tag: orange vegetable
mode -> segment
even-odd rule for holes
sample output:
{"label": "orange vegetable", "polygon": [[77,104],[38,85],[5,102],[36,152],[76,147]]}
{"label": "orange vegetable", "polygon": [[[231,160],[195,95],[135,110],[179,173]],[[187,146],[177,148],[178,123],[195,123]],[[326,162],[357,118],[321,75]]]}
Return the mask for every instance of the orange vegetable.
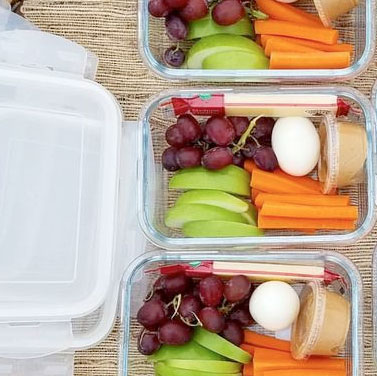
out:
{"label": "orange vegetable", "polygon": [[251,344],[243,343],[245,344],[241,344],[240,348],[252,355],[253,355],[255,350],[255,346],[249,345]]}
{"label": "orange vegetable", "polygon": [[349,67],[351,63],[351,56],[349,52],[325,52],[321,51],[317,52],[288,52],[272,51],[270,58],[270,69],[341,69]]}
{"label": "orange vegetable", "polygon": [[283,21],[287,21],[301,24],[309,26],[320,27],[324,27],[319,17],[310,14],[292,5],[275,1],[276,0],[256,0],[259,10],[268,15],[270,18]]}
{"label": "orange vegetable", "polygon": [[252,362],[249,363],[243,366],[243,376],[254,376],[254,367]]}
{"label": "orange vegetable", "polygon": [[296,369],[302,369],[309,370],[313,369],[345,371],[345,359],[324,357],[311,357],[306,360],[296,360],[292,358],[290,353],[262,348],[255,348],[253,359],[254,369],[254,373],[262,371],[263,373],[269,370],[278,370],[280,371],[285,369],[289,370]]}
{"label": "orange vegetable", "polygon": [[330,230],[355,230],[355,221],[351,220],[337,219],[322,219],[292,218],[266,216],[258,214],[258,227],[262,229],[314,229],[321,230],[319,229]]}
{"label": "orange vegetable", "polygon": [[319,50],[313,49],[314,48],[304,46],[293,42],[287,41],[282,41],[274,39],[271,39],[267,41],[265,48],[265,55],[270,58],[272,50],[273,51],[288,52],[300,52],[304,53],[311,52],[320,52]]}
{"label": "orange vegetable", "polygon": [[281,36],[271,35],[260,35],[260,41],[261,45],[265,48],[267,41],[272,40],[285,42],[289,42],[297,44],[325,52],[348,52],[353,53],[353,46],[350,44],[335,44],[331,45],[309,40]]}
{"label": "orange vegetable", "polygon": [[263,371],[262,374],[264,376],[346,376],[346,370],[340,370],[318,369],[287,369],[285,370],[275,370]]}
{"label": "orange vegetable", "polygon": [[262,193],[262,192],[256,189],[251,189],[251,200],[254,204],[255,202],[255,201],[259,194]]}
{"label": "orange vegetable", "polygon": [[244,166],[243,166],[245,170],[249,172],[251,174],[256,167],[257,169],[255,162],[251,159],[246,159],[244,162]]}
{"label": "orange vegetable", "polygon": [[252,173],[251,184],[251,188],[270,193],[302,194],[321,194],[321,188],[319,182],[308,177],[296,177],[289,175],[278,169],[272,172],[263,171],[257,168],[255,168]]}
{"label": "orange vegetable", "polygon": [[300,205],[289,203],[274,202],[266,201],[261,208],[260,215],[266,216],[294,218],[317,219],[331,219],[354,220],[358,219],[358,208],[355,206],[320,206]]}
{"label": "orange vegetable", "polygon": [[304,39],[312,40],[327,44],[336,44],[339,36],[339,32],[333,29],[309,26],[304,25],[291,22],[274,20],[270,19],[271,20],[258,20],[254,22],[256,34],[261,34],[274,35],[285,36]]}
{"label": "orange vegetable", "polygon": [[244,342],[248,345],[253,345],[255,350],[255,346],[259,347],[288,352],[290,352],[290,342],[274,338],[270,336],[263,335],[249,330],[244,330]]}
{"label": "orange vegetable", "polygon": [[337,195],[305,194],[272,194],[268,193],[260,192],[254,202],[255,206],[262,207],[265,202],[276,202],[298,204],[302,205],[319,206],[345,206],[349,205],[350,200],[349,196],[343,195]]}

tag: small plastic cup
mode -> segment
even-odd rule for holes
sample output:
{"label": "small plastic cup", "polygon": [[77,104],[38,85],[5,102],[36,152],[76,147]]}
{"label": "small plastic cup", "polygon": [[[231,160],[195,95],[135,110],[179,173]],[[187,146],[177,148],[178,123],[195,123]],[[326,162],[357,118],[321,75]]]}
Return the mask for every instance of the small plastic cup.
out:
{"label": "small plastic cup", "polygon": [[293,357],[298,360],[307,358],[312,355],[329,356],[336,356],[344,345],[348,334],[350,322],[350,303],[342,296],[334,292],[330,291],[319,282],[317,281],[308,283],[302,292],[300,298],[300,312],[293,326],[292,330],[291,349]]}
{"label": "small plastic cup", "polygon": [[354,8],[358,6],[359,2],[358,0],[313,0],[317,10],[318,14],[324,25],[330,27],[332,22],[339,17],[347,13]]}

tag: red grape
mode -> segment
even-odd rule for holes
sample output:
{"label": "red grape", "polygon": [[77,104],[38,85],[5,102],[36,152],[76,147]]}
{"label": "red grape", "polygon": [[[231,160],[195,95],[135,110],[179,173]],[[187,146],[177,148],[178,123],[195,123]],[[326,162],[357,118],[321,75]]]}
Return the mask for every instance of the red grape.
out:
{"label": "red grape", "polygon": [[212,11],[212,17],[215,22],[220,25],[225,26],[231,25],[236,23],[242,19],[245,15],[245,9],[240,0],[223,0],[216,4]]}
{"label": "red grape", "polygon": [[203,150],[197,147],[192,146],[188,146],[182,148],[177,151],[176,157],[178,164],[181,168],[188,168],[193,167],[200,166],[203,154]]}
{"label": "red grape", "polygon": [[176,273],[178,274],[169,275],[164,278],[163,284],[164,292],[168,295],[172,297],[173,297],[178,294],[182,294],[186,292],[191,288],[192,284],[192,280],[183,273]]}
{"label": "red grape", "polygon": [[170,345],[182,345],[186,343],[191,339],[193,332],[192,328],[186,325],[182,321],[175,319],[166,322],[158,328],[158,338],[160,343]]}
{"label": "red grape", "polygon": [[239,152],[233,155],[233,164],[242,168],[243,168],[244,164],[245,158],[242,154],[243,153]]}
{"label": "red grape", "polygon": [[199,123],[192,115],[188,114],[185,114],[178,117],[177,122],[177,127],[180,131],[186,140],[187,142],[194,143],[199,140],[202,134],[202,130],[200,125]]}
{"label": "red grape", "polygon": [[251,283],[247,277],[243,275],[235,275],[231,279],[227,281],[224,287],[224,296],[228,302],[232,303],[236,303],[242,301],[250,295],[251,287]]}
{"label": "red grape", "polygon": [[143,331],[142,331],[139,337],[138,344],[138,349],[141,354],[146,355],[150,355],[157,351],[161,346],[161,344],[158,339],[157,335],[154,333],[150,333]]}
{"label": "red grape", "polygon": [[257,167],[263,170],[268,171],[274,171],[278,166],[278,162],[275,154],[272,148],[267,146],[263,146],[259,148],[258,148],[253,157],[255,163]]}
{"label": "red grape", "polygon": [[235,138],[236,133],[232,123],[226,118],[221,116],[214,116],[209,118],[206,124],[205,129],[207,135],[212,142],[219,146],[227,146],[231,144]]}
{"label": "red grape", "polygon": [[165,137],[168,144],[179,148],[183,146],[187,143],[183,133],[182,132],[177,126],[178,125],[174,124],[167,129],[165,133]]}
{"label": "red grape", "polygon": [[163,301],[165,300],[165,297],[162,291],[157,291],[153,292],[152,296],[147,300],[146,301],[158,300]]}
{"label": "red grape", "polygon": [[166,17],[171,12],[171,8],[165,3],[165,0],[149,0],[148,7],[149,12],[152,16],[157,17]]}
{"label": "red grape", "polygon": [[137,321],[146,328],[152,330],[156,328],[156,326],[160,325],[166,318],[167,314],[165,306],[163,302],[159,300],[151,300],[144,303],[143,305],[139,310],[137,314]]}
{"label": "red grape", "polygon": [[166,32],[169,38],[173,41],[178,41],[186,39],[188,32],[188,27],[186,23],[182,18],[177,15],[173,13],[169,15],[166,18],[165,22]]}
{"label": "red grape", "polygon": [[216,308],[212,307],[205,307],[200,311],[198,316],[204,328],[210,331],[215,333],[219,333],[222,332],[225,326],[225,319],[224,317]]}
{"label": "red grape", "polygon": [[242,327],[246,327],[250,326],[253,322],[250,312],[248,307],[237,307],[230,313],[229,317],[231,320],[239,322]]}
{"label": "red grape", "polygon": [[199,285],[200,293],[200,298],[202,302],[205,306],[212,307],[219,305],[222,299],[223,295],[224,287],[222,281],[218,277],[214,276],[210,276],[201,280]]}
{"label": "red grape", "polygon": [[256,152],[256,151],[258,148],[259,147],[255,140],[251,139],[243,146],[242,153],[246,158],[252,158]]}
{"label": "red grape", "polygon": [[179,150],[174,147],[169,147],[163,152],[162,157],[162,164],[165,169],[169,171],[176,171],[180,169],[176,156],[178,151]]}
{"label": "red grape", "polygon": [[200,310],[201,310],[201,304],[198,298],[197,298],[192,295],[188,295],[184,296],[179,307],[178,311],[181,316],[192,323],[196,319],[194,315],[198,315]]}
{"label": "red grape", "polygon": [[244,333],[240,324],[236,321],[234,321],[228,320],[225,324],[225,326],[222,332],[223,337],[237,346],[239,346],[243,343],[244,339]]}
{"label": "red grape", "polygon": [[208,10],[208,5],[206,0],[188,0],[188,2],[186,6],[180,11],[180,15],[183,19],[187,21],[187,22],[196,20],[204,17],[208,14],[209,8]]}
{"label": "red grape", "polygon": [[253,137],[254,137],[260,141],[260,143],[265,144],[269,144],[271,143],[271,139],[272,133],[275,123],[275,122],[274,118],[268,117],[260,117],[256,122],[256,124],[252,132]]}
{"label": "red grape", "polygon": [[227,117],[229,118],[227,119],[232,123],[236,133],[236,137],[238,138],[242,136],[247,129],[249,125],[250,122],[248,118],[246,117],[236,116]]}
{"label": "red grape", "polygon": [[192,293],[193,296],[200,299],[200,283],[196,283],[193,288]]}
{"label": "red grape", "polygon": [[233,156],[232,152],[230,148],[224,147],[215,147],[206,151],[202,159],[202,165],[208,169],[213,169],[215,170],[223,168],[233,163]]}
{"label": "red grape", "polygon": [[181,66],[184,63],[185,59],[185,55],[182,49],[175,47],[171,47],[165,51],[163,58],[164,62],[169,65],[177,68]]}
{"label": "red grape", "polygon": [[185,7],[187,5],[188,1],[189,0],[164,0],[165,2],[170,8],[175,9],[181,9]]}

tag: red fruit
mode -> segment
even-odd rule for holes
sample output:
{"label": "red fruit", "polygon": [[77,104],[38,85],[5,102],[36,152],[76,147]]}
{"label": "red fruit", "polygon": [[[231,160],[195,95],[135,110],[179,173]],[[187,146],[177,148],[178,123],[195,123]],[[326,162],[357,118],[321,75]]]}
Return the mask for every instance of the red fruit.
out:
{"label": "red fruit", "polygon": [[192,284],[192,280],[183,273],[176,273],[178,274],[169,275],[165,276],[164,280],[163,281],[163,289],[165,294],[170,296],[173,297],[178,294],[182,294],[186,292],[191,288]]}
{"label": "red fruit", "polygon": [[185,7],[187,5],[188,1],[189,0],[164,0],[167,5],[168,6],[173,9],[181,9]]}
{"label": "red fruit", "polygon": [[225,326],[225,319],[224,317],[216,308],[212,307],[205,307],[200,311],[198,316],[204,328],[211,332],[218,333],[222,332]]}
{"label": "red fruit", "polygon": [[177,157],[178,149],[174,147],[169,147],[163,152],[162,157],[162,164],[165,169],[172,172],[180,169],[180,167],[177,161]]}
{"label": "red fruit", "polygon": [[212,13],[212,17],[215,22],[220,25],[225,26],[231,25],[236,23],[242,19],[245,15],[245,8],[239,0],[222,0],[213,8]]}
{"label": "red fruit", "polygon": [[209,8],[208,10],[208,5],[206,0],[188,0],[187,4],[180,12],[181,17],[187,21],[193,21],[204,17],[208,14]]}
{"label": "red fruit", "polygon": [[158,300],[151,300],[144,303],[143,305],[139,310],[137,314],[137,321],[146,328],[150,330],[154,329],[157,326],[162,323],[166,319],[167,315],[166,309],[164,303]]}
{"label": "red fruit", "polygon": [[202,307],[199,299],[196,297],[192,295],[187,295],[183,297],[178,311],[181,316],[187,320],[191,322],[195,321],[196,319],[195,315],[198,315],[201,308]]}
{"label": "red fruit", "polygon": [[157,351],[161,346],[161,344],[158,339],[157,335],[154,333],[149,333],[144,331],[140,334],[138,342],[138,349],[141,354],[146,355],[150,355]]}
{"label": "red fruit", "polygon": [[165,137],[168,144],[175,147],[179,148],[187,144],[186,138],[185,138],[183,133],[182,132],[177,126],[176,124],[172,125],[173,126],[168,127],[165,133]]}
{"label": "red fruit", "polygon": [[193,116],[189,114],[184,114],[186,115],[181,115],[177,120],[177,127],[188,142],[194,143],[199,140],[202,135],[202,131],[201,127],[199,123]]}
{"label": "red fruit", "polygon": [[246,117],[234,116],[228,117],[228,119],[231,123],[232,123],[236,133],[236,137],[241,137],[247,129],[249,125],[250,122],[248,118]]}
{"label": "red fruit", "polygon": [[181,168],[189,168],[193,167],[200,166],[203,154],[203,150],[197,147],[190,146],[186,146],[178,150],[176,157],[178,164]]}
{"label": "red fruit", "polygon": [[165,0],[149,0],[148,7],[149,12],[152,16],[160,18],[161,17],[166,17],[171,12],[171,8],[165,3]]}
{"label": "red fruit", "polygon": [[199,285],[200,297],[201,300],[204,305],[210,307],[214,307],[220,304],[222,300],[224,287],[222,281],[218,277],[214,276],[210,276],[201,280]]}
{"label": "red fruit", "polygon": [[231,150],[227,147],[215,147],[207,151],[206,151],[202,159],[202,164],[205,168],[214,170],[221,169],[233,163],[233,155]]}
{"label": "red fruit", "polygon": [[230,320],[237,321],[242,327],[246,327],[250,326],[253,322],[249,309],[248,305],[247,307],[238,307],[233,310],[229,316]]}
{"label": "red fruit", "polygon": [[158,339],[160,343],[170,345],[182,345],[186,343],[191,339],[193,332],[192,328],[186,325],[181,321],[177,319],[171,320],[166,322],[158,328]]}
{"label": "red fruit", "polygon": [[233,303],[241,302],[249,296],[250,296],[251,287],[251,283],[247,277],[243,275],[236,275],[226,282],[224,289],[224,296],[228,302]]}
{"label": "red fruit", "polygon": [[222,332],[223,337],[237,346],[239,346],[243,343],[244,339],[244,333],[242,329],[242,328],[238,322],[229,320],[225,324],[225,326]]}
{"label": "red fruit", "polygon": [[233,141],[236,135],[235,130],[232,123],[226,118],[221,116],[214,116],[209,118],[205,126],[205,131],[209,138],[212,142],[219,146],[226,146],[230,145]]}

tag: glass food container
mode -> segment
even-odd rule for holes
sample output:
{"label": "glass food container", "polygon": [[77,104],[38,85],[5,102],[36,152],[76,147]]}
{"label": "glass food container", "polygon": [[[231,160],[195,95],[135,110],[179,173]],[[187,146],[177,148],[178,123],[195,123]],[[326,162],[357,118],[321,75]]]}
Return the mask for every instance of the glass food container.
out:
{"label": "glass food container", "polygon": [[[163,62],[162,57],[165,50],[174,44],[166,35],[164,23],[164,18],[158,19],[149,15],[148,8],[148,0],[139,0],[138,19],[138,41],[141,57],[148,68],[158,75],[166,79],[188,81],[196,80],[215,81],[219,82],[224,81],[242,82],[251,81],[277,82],[290,81],[304,82],[309,80],[327,82],[352,79],[367,68],[373,56],[375,45],[375,0],[360,0],[358,5],[354,10],[338,19],[333,26],[340,31],[340,40],[346,43],[350,43],[355,46],[355,51],[352,64],[349,68],[343,69],[277,70],[223,70],[183,69],[171,68]],[[314,13],[315,9],[313,0],[304,0],[299,3]],[[187,50],[190,46],[190,42],[181,42],[180,46]]]}
{"label": "glass food container", "polygon": [[[340,275],[342,279],[330,283],[330,290],[340,293],[350,301],[351,309],[351,319],[350,328],[344,349],[341,354],[346,358],[347,376],[363,376],[363,370],[363,298],[361,278],[357,269],[346,257],[335,252],[319,251],[267,251],[259,249],[255,252],[225,252],[220,251],[202,252],[187,252],[183,253],[158,250],[145,254],[133,262],[127,270],[123,279],[122,292],[123,301],[121,314],[122,322],[119,375],[124,376],[133,376],[138,373],[147,376],[155,376],[152,364],[148,362],[146,357],[140,354],[137,349],[137,341],[141,327],[135,320],[136,315],[158,274],[149,272],[161,266],[203,261],[223,261],[245,263],[249,262],[260,263],[293,264],[323,266],[330,272]],[[302,289],[302,283],[296,283],[294,287],[298,289]],[[261,327],[254,325],[253,329],[263,332]]]}
{"label": "glass food container", "polygon": [[[138,171],[138,212],[140,224],[149,241],[165,249],[206,249],[216,247],[222,248],[231,247],[242,248],[261,245],[279,247],[290,245],[305,246],[316,244],[348,244],[353,243],[367,234],[372,228],[375,222],[376,192],[376,159],[375,132],[375,114],[368,99],[354,89],[341,87],[270,87],[272,88],[234,89],[200,89],[174,90],[166,91],[150,99],[141,112],[139,132]],[[172,98],[177,98],[177,103],[182,104],[179,98],[205,98],[199,103],[209,103],[213,100],[211,111],[218,111],[217,97],[229,94],[231,97],[234,93],[238,99],[244,94],[253,95],[263,102],[261,111],[266,111],[270,96],[278,95],[282,99],[286,98],[293,103],[299,101],[299,97],[307,95],[333,95],[346,101],[351,104],[354,110],[350,117],[364,124],[367,141],[367,156],[363,171],[364,183],[353,185],[339,191],[350,195],[352,203],[359,207],[359,217],[355,230],[347,231],[321,231],[314,234],[306,234],[290,231],[266,231],[265,236],[259,237],[209,238],[191,238],[183,237],[181,233],[171,229],[165,225],[164,218],[167,211],[174,203],[179,191],[169,189],[168,184],[172,174],[163,169],[161,162],[161,156],[163,151],[168,145],[165,140],[165,132],[168,126],[174,123],[176,118],[166,109]],[[233,111],[233,107],[228,111]]]}

